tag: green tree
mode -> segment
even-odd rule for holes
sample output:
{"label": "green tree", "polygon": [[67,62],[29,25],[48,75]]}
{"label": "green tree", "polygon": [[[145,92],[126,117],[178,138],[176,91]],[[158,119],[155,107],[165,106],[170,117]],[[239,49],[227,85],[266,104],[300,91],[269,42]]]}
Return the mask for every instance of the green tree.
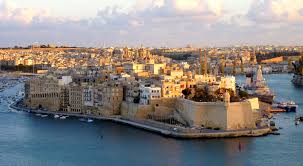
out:
{"label": "green tree", "polygon": [[189,88],[185,88],[187,89],[182,90],[182,94],[184,95],[187,100],[190,94],[191,96],[191,89]]}
{"label": "green tree", "polygon": [[235,75],[237,74],[236,69],[236,60],[234,60],[233,63],[233,67],[232,74]]}
{"label": "green tree", "polygon": [[224,75],[225,73],[225,64],[226,66],[225,61],[223,58],[221,58],[220,63],[219,69],[219,73],[220,73]]}
{"label": "green tree", "polygon": [[249,96],[247,92],[245,91],[239,90],[239,97],[242,98],[248,98]]}
{"label": "green tree", "polygon": [[244,72],[244,68],[243,59],[241,57],[241,74],[245,73]]}

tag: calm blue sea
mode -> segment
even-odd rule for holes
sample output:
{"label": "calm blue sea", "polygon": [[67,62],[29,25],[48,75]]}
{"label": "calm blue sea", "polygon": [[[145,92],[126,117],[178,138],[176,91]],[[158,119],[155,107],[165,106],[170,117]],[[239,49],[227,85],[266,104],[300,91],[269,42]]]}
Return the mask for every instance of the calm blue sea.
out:
{"label": "calm blue sea", "polygon": [[[0,108],[0,166],[94,166],[109,165],[113,166],[120,165],[149,166],[202,166],[215,165],[238,166],[250,165],[261,166],[275,165],[276,166],[299,166],[303,165],[303,124],[299,126],[295,126],[294,122],[295,114],[291,113],[287,114],[279,114],[275,115],[277,125],[282,128],[280,136],[270,136],[254,138],[218,139],[192,140],[179,140],[168,138],[141,130],[109,122],[95,121],[89,124],[81,122],[77,119],[58,120],[50,117],[46,118],[42,118],[31,114],[16,112],[8,112],[8,107],[6,102],[2,100]],[[292,76],[287,74],[281,74],[277,75],[266,75],[265,77],[269,85],[277,95],[277,98],[281,100],[294,100],[303,107],[303,89],[294,87],[290,81]],[[14,95],[19,87],[15,87],[4,92],[0,92],[0,96],[5,96]],[[238,149],[239,141],[242,145],[242,151]],[[238,80],[244,81],[243,77]]]}

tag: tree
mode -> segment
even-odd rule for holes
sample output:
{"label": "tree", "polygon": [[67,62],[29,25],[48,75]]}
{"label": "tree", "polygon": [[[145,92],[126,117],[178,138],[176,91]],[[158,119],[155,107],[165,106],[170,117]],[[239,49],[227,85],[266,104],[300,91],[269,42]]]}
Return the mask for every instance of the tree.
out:
{"label": "tree", "polygon": [[223,76],[225,72],[225,60],[222,58],[220,61],[219,73],[220,72]]}
{"label": "tree", "polygon": [[245,73],[244,72],[244,68],[243,59],[241,57],[241,74]]}
{"label": "tree", "polygon": [[236,60],[235,59],[233,63],[233,67],[232,74],[235,75],[236,75]]}
{"label": "tree", "polygon": [[185,88],[187,89],[182,90],[182,94],[184,95],[187,100],[190,94],[191,96],[191,89],[189,88]]}
{"label": "tree", "polygon": [[218,102],[216,101],[220,100],[217,96],[209,94],[208,89],[207,91],[207,87],[203,87],[205,88],[197,88],[196,91],[195,95],[192,99],[197,102]]}
{"label": "tree", "polygon": [[245,91],[239,90],[239,96],[242,98],[248,98],[249,96],[247,92]]}

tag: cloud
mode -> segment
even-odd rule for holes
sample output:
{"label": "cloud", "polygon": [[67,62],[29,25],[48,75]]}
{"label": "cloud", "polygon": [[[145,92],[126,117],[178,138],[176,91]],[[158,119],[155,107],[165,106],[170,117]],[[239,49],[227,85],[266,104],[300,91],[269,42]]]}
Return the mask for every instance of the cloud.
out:
{"label": "cloud", "polygon": [[145,22],[153,22],[157,23],[166,22],[174,22],[176,23],[182,21],[206,21],[204,22],[214,21],[218,20],[222,15],[221,10],[221,5],[220,1],[212,0],[147,0],[145,1],[137,1],[134,6],[128,14],[124,12],[117,7],[109,7],[99,11],[96,18],[94,18],[94,22],[98,22],[100,23],[107,24],[120,22],[125,24],[125,20],[131,24],[129,25],[137,27],[140,26]]}
{"label": "cloud", "polygon": [[261,24],[272,23],[282,23],[295,22],[302,21],[303,19],[302,15],[299,14],[300,9],[303,7],[303,1],[301,0],[290,0],[292,1],[286,0],[255,0],[250,7],[250,8],[247,14],[247,17],[251,20],[257,23],[263,23]]}
{"label": "cloud", "polygon": [[40,19],[43,17],[47,17],[49,16],[49,12],[44,10],[39,10],[27,8],[18,8],[14,6],[16,5],[6,0],[0,0],[0,19],[2,23],[5,22],[15,23],[22,24],[28,24],[32,23],[32,21],[36,19]]}
{"label": "cloud", "polygon": [[223,0],[136,0],[133,6],[126,10],[118,6],[110,6],[97,11],[97,15],[90,18],[79,19],[60,17],[54,17],[50,12],[39,9],[22,8],[18,7],[7,0],[0,0],[0,46],[13,45],[20,43],[30,44],[37,41],[40,43],[58,43],[83,46],[100,46],[106,43],[106,45],[131,46],[139,46],[141,43],[149,46],[176,46],[180,47],[192,42],[193,46],[244,44],[248,43],[258,44],[276,42],[295,43],[303,41],[303,36],[297,35],[302,33],[302,18],[303,0],[293,0],[290,2],[286,0],[254,0],[246,13],[242,14],[235,14],[227,13],[222,4]]}
{"label": "cloud", "polygon": [[232,16],[230,21],[232,25],[233,24],[241,27],[250,27],[254,25],[254,22],[247,18],[245,15],[237,14],[238,15],[234,15]]}
{"label": "cloud", "polygon": [[142,21],[134,20],[130,20],[129,23],[132,27],[140,27],[144,25],[144,22]]}

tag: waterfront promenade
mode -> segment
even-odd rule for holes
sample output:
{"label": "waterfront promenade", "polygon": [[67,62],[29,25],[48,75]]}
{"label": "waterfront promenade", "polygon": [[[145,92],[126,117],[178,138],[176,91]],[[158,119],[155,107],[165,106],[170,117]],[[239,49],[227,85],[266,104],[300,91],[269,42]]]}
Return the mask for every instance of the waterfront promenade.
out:
{"label": "waterfront promenade", "polygon": [[29,112],[29,113],[53,115],[67,116],[81,118],[89,118],[97,120],[104,120],[113,122],[134,127],[166,136],[175,138],[186,139],[210,138],[221,138],[244,137],[254,137],[263,136],[271,133],[271,128],[267,127],[252,129],[247,129],[227,131],[219,130],[203,129],[199,130],[195,129],[187,128],[179,126],[171,125],[155,121],[149,120],[140,120],[126,119],[119,116],[102,117],[93,115],[82,114],[63,112],[55,112],[40,110],[34,110],[26,108],[21,107],[16,105],[17,102],[11,105],[10,107],[15,110]]}

